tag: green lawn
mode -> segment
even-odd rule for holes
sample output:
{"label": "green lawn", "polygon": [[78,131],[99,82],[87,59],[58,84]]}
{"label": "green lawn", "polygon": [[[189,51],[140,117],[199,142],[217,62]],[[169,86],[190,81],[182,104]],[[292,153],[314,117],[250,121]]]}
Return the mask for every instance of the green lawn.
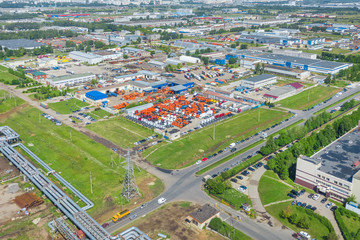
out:
{"label": "green lawn", "polygon": [[[119,158],[110,150],[94,141],[85,135],[65,125],[57,126],[43,117],[39,124],[39,115],[40,111],[31,107],[26,107],[21,111],[14,113],[9,117],[1,121],[1,125],[7,125],[19,133],[24,145],[26,146],[45,162],[85,195],[94,202],[95,207],[89,211],[92,216],[103,218],[103,213],[109,211],[113,211],[121,206],[121,200],[120,196],[124,172],[123,164],[119,164]],[[153,177],[143,170],[135,168],[135,174],[137,178],[137,183],[146,187],[147,193],[151,192],[148,185],[143,183],[146,180]],[[93,193],[90,192],[89,175],[90,170],[92,175],[93,189]],[[111,155],[116,162],[116,165],[111,165]],[[70,139],[70,132],[71,130],[72,142]],[[123,199],[122,204],[127,204]],[[157,193],[161,191],[155,189]]]}
{"label": "green lawn", "polygon": [[54,103],[49,103],[48,106],[55,111],[61,114],[68,114],[72,113],[72,111],[78,110],[83,107],[89,106],[90,105],[86,103],[74,98],[73,98],[66,101],[61,101]]}
{"label": "green lawn", "polygon": [[8,92],[4,90],[0,90],[0,113],[4,113],[8,111],[17,106],[19,106],[23,104],[24,102],[25,101],[8,93]]}
{"label": "green lawn", "polygon": [[[284,225],[290,228],[296,232],[304,231],[310,234],[311,238],[322,239],[328,239],[330,232],[329,228],[321,222],[318,217],[322,217],[315,213],[310,210],[305,210],[304,208],[293,205],[289,202],[285,202],[266,207],[267,212],[271,215],[277,219]],[[310,228],[306,229],[300,228],[295,225],[291,224],[287,219],[280,217],[281,212],[286,209],[290,210],[291,214],[297,214],[299,219],[304,219],[302,218],[308,219]],[[332,225],[327,219],[323,219],[329,227],[330,226],[332,232],[334,231]]]}
{"label": "green lawn", "polygon": [[290,199],[291,198],[286,195],[292,190],[292,188],[285,184],[278,181],[279,179],[276,174],[272,171],[268,170],[261,178],[259,183],[258,190],[262,204],[265,205],[270,203],[288,199]]}
{"label": "green lawn", "polygon": [[275,123],[279,122],[291,116],[289,113],[261,108],[260,111],[260,123],[258,120],[259,114],[259,110],[253,110],[242,113],[216,124],[216,130],[215,140],[213,140],[213,125],[203,128],[170,143],[165,143],[146,149],[143,154],[146,159],[153,164],[168,169],[173,169],[188,166],[200,159],[228,146],[229,144],[243,139],[271,126]]}
{"label": "green lawn", "polygon": [[280,104],[282,108],[283,107],[293,109],[301,110],[309,108],[329,98],[338,92],[342,90],[341,89],[332,87],[321,86],[317,86],[310,89],[302,91],[301,93],[279,101],[275,104]]}
{"label": "green lawn", "polygon": [[359,239],[360,235],[360,217],[356,213],[346,209],[342,206],[340,206],[335,212],[335,218],[338,224],[343,236],[345,240],[355,239]]}
{"label": "green lawn", "polygon": [[123,148],[131,147],[135,146],[134,143],[140,140],[148,137],[155,134],[152,130],[149,129],[135,123],[125,118],[121,117],[117,117],[104,121],[100,121],[87,126],[91,130],[95,132]]}
{"label": "green lawn", "polygon": [[220,194],[214,194],[214,196],[218,197],[233,206],[234,206],[235,209],[239,210],[241,207],[243,203],[247,203],[251,205],[252,205],[252,203],[248,196],[242,193],[235,189],[231,188],[229,189],[227,189],[224,193]]}
{"label": "green lawn", "polygon": [[89,113],[89,115],[95,119],[102,119],[110,116],[110,113],[102,109],[97,109],[99,110],[95,110]]}

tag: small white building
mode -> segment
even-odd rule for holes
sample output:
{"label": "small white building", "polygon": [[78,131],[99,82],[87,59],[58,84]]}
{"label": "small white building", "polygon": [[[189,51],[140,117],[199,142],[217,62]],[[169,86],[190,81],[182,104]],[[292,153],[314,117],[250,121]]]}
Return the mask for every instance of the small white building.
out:
{"label": "small white building", "polygon": [[59,76],[51,78],[47,78],[46,80],[46,84],[49,86],[53,87],[62,88],[70,87],[75,85],[84,83],[89,82],[93,79],[97,78],[96,77],[93,73],[80,73],[82,74],[67,75]]}
{"label": "small white building", "polygon": [[247,87],[253,89],[259,88],[265,86],[273,84],[277,82],[277,77],[273,75],[267,74],[264,74],[260,75],[252,77],[242,80],[241,86]]}

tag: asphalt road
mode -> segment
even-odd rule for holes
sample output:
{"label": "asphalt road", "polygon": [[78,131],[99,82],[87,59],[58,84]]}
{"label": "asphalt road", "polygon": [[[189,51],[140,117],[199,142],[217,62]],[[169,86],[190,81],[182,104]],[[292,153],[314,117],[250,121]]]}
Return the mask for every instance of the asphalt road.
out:
{"label": "asphalt road", "polygon": [[[203,183],[201,178],[205,175],[209,174],[211,175],[220,172],[226,167],[231,168],[231,164],[236,164],[243,161],[249,155],[251,155],[260,149],[265,143],[263,143],[241,154],[221,165],[200,176],[196,177],[194,173],[205,167],[230,155],[230,151],[224,152],[198,165],[194,165],[183,169],[170,172],[164,172],[156,168],[148,169],[152,166],[145,167],[152,173],[160,177],[165,183],[166,189],[160,197],[165,197],[168,201],[177,201],[182,200],[200,203],[201,204],[208,203],[215,204],[215,200],[206,195],[201,189]],[[262,223],[252,220],[236,211],[225,206],[221,207],[234,216],[238,215],[242,216],[242,222],[232,221],[229,217],[226,221],[230,221],[236,228],[255,239],[266,239],[270,240],[287,239],[291,238],[291,231],[287,229],[274,228]],[[268,135],[275,133],[302,119],[308,119],[316,112],[327,107],[336,102],[360,91],[360,86],[357,86],[338,97],[334,97],[328,102],[308,111],[298,111],[292,110],[296,115],[291,119],[267,131]],[[44,109],[25,95],[19,90],[15,90],[9,86],[4,85],[0,83],[1,88],[6,90],[21,98],[42,111],[55,116],[64,123],[84,133],[84,131],[65,119],[61,119],[60,115],[55,115],[51,109]],[[153,199],[152,201],[148,202],[146,207],[133,209],[130,215],[136,214],[139,217],[143,216],[162,206],[158,204],[157,199]],[[111,233],[117,231],[131,222],[128,217],[121,220],[116,223],[110,222],[106,230]],[[236,146],[238,151],[260,140],[260,135],[253,137],[246,141]],[[360,96],[358,94],[348,100]],[[221,214],[226,220],[226,215]]]}
{"label": "asphalt road", "polygon": [[[226,167],[231,168],[231,165],[244,161],[243,159],[259,150],[266,143],[262,143],[219,166],[200,176],[195,176],[196,172],[205,167],[230,155],[230,151],[224,152],[198,165],[194,165],[187,168],[169,173],[167,177],[171,184],[160,197],[165,197],[168,203],[170,201],[178,201],[180,200],[196,202],[201,204],[208,203],[215,203],[215,201],[202,191],[201,188],[203,183],[201,178],[205,175],[210,175],[221,172]],[[234,226],[241,231],[255,239],[290,239],[292,231],[285,229],[274,229],[274,227],[270,227],[263,223],[259,223],[244,216],[242,218],[242,222],[237,222]],[[334,97],[328,102],[308,111],[292,110],[292,112],[296,113],[295,117],[267,131],[268,135],[275,133],[302,119],[309,119],[314,113],[331,105],[357,92],[360,92],[360,86],[356,86],[356,87],[347,91],[338,97]],[[143,216],[160,207],[156,198],[148,203],[148,207],[133,209],[131,215],[136,213],[138,217]],[[111,222],[109,226],[105,229],[110,232],[114,232],[131,222],[128,217],[116,223]],[[238,151],[260,140],[260,136],[258,135],[236,146]],[[327,110],[328,111],[343,104],[342,102]],[[359,97],[360,93],[346,100],[348,101],[353,98]],[[228,210],[233,212],[239,214],[239,213],[233,210]]]}

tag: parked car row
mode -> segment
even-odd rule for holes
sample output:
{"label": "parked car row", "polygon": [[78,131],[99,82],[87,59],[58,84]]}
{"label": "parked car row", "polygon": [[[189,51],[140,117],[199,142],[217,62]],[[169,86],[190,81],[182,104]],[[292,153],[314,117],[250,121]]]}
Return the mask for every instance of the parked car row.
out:
{"label": "parked car row", "polygon": [[308,209],[311,209],[309,210],[315,211],[317,208],[316,207],[309,204],[309,206],[307,203],[298,201],[297,200],[293,200],[292,205],[294,205]]}
{"label": "parked car row", "polygon": [[158,135],[154,135],[152,136],[151,136],[147,138],[141,140],[134,143],[135,145],[139,145],[147,141],[154,139],[158,137]]}
{"label": "parked car row", "polygon": [[50,115],[49,114],[43,113],[42,116],[46,118],[54,123],[55,123],[55,125],[59,126],[63,124],[61,122]]}
{"label": "parked car row", "polygon": [[88,119],[93,122],[94,122],[98,121],[89,115],[84,113],[79,113],[79,115],[83,117]]}
{"label": "parked car row", "polygon": [[303,189],[300,191],[294,190],[294,189],[289,192],[291,193],[288,193],[288,196],[295,199],[300,196],[304,194],[305,193],[305,189]]}

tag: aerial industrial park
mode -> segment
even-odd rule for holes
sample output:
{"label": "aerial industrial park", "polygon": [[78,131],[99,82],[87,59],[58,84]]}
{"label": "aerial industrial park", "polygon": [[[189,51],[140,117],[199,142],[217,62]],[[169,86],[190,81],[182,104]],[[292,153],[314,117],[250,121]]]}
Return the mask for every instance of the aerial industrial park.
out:
{"label": "aerial industrial park", "polygon": [[155,1],[30,1],[0,1],[0,185],[0,239],[118,240],[185,239],[216,240],[226,239],[285,240],[291,239],[312,240],[316,239],[341,240],[360,239],[360,24],[360,4],[355,1],[318,0],[282,1],[243,0]]}

